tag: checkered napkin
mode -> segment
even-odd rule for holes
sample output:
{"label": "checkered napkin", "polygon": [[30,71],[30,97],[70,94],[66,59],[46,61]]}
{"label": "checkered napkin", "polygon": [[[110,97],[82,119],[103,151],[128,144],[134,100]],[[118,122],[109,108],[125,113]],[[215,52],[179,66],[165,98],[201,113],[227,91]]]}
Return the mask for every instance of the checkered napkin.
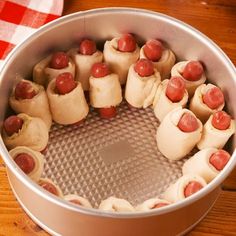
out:
{"label": "checkered napkin", "polygon": [[0,0],[0,70],[4,59],[5,59],[9,52],[13,49],[16,44],[18,44],[31,34],[36,31],[36,29],[48,22],[49,22],[57,18],[62,14],[63,6],[63,0]]}

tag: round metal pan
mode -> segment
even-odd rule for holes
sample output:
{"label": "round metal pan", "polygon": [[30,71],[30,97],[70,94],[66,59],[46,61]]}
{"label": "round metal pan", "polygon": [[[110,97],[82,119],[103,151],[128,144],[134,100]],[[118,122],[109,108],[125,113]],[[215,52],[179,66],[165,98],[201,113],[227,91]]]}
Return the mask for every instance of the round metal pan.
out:
{"label": "round metal pan", "polygon": [[[181,167],[184,161],[174,162],[168,162],[160,154],[154,155],[156,151],[153,144],[152,136],[158,124],[150,109],[132,112],[127,109],[126,104],[121,104],[118,117],[112,122],[99,120],[95,112],[91,111],[87,121],[78,129],[54,125],[50,134],[50,140],[49,149],[46,155],[47,164],[43,175],[51,178],[60,185],[64,193],[74,192],[86,195],[96,209],[101,200],[112,194],[128,199],[134,204],[159,194],[172,182],[181,175]],[[236,113],[235,103],[236,99],[236,72],[233,65],[221,49],[208,38],[190,26],[173,18],[154,12],[139,9],[123,8],[105,8],[81,12],[65,16],[41,28],[13,50],[6,60],[0,75],[0,119],[2,123],[7,111],[9,95],[18,75],[31,79],[33,65],[54,50],[67,50],[78,40],[85,37],[90,37],[94,39],[101,45],[108,39],[112,38],[122,33],[133,33],[140,44],[150,38],[158,38],[162,40],[175,52],[178,60],[199,59],[207,69],[206,73],[209,81],[221,87],[226,97],[227,108],[231,115],[235,117]],[[181,235],[187,232],[204,217],[213,205],[220,192],[220,185],[233,169],[236,163],[235,138],[232,138],[228,146],[229,150],[232,154],[232,158],[222,172],[209,184],[201,191],[182,201],[157,210],[148,212],[126,213],[109,213],[93,209],[86,209],[66,202],[44,191],[20,171],[10,157],[1,138],[0,143],[0,152],[7,166],[7,170],[10,183],[16,197],[26,212],[34,221],[51,234],[56,235],[106,236],[115,235],[139,236],[144,235]],[[124,149],[122,157],[116,154],[110,160],[106,154],[107,147],[112,147],[114,151]],[[71,135],[78,135],[79,140],[91,140],[83,144],[84,149],[77,153],[81,144],[74,142]],[[135,154],[137,143],[144,147],[139,153],[143,154],[143,158]],[[95,146],[92,155],[90,159],[87,151],[91,145]],[[103,137],[95,136],[95,140],[91,139],[96,128],[96,133],[103,132]],[[66,142],[60,139],[64,135],[64,139],[75,145],[68,146]],[[146,156],[145,154],[150,145],[154,148]],[[127,132],[127,127],[133,128],[133,132]],[[139,144],[143,138],[150,141]],[[144,130],[140,133],[135,132],[140,128]],[[132,141],[132,137],[137,137],[137,142]],[[129,151],[132,157],[124,154]],[[166,172],[160,172],[163,167]],[[66,155],[68,159],[62,159]],[[85,161],[80,162],[83,157]],[[98,143],[94,142],[99,139]]]}

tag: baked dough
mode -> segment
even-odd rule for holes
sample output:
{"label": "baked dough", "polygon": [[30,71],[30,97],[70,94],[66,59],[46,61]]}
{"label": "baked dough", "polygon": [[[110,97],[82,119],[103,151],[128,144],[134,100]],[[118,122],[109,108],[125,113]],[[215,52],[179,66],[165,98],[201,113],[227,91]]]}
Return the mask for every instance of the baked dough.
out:
{"label": "baked dough", "polygon": [[220,149],[224,147],[224,146],[232,135],[235,133],[235,120],[231,120],[229,128],[225,130],[221,130],[217,129],[212,125],[212,121],[213,115],[211,115],[208,120],[204,125],[203,127],[203,131],[202,136],[197,146],[200,150],[205,148],[212,147]]}
{"label": "baked dough", "polygon": [[126,200],[114,197],[110,197],[104,200],[100,203],[99,208],[101,210],[112,212],[134,212],[135,210],[133,206]]}
{"label": "baked dough", "polygon": [[49,56],[45,58],[35,65],[33,69],[33,81],[38,84],[43,85],[41,86],[47,87],[48,83],[53,79],[55,78],[60,74],[66,72],[70,72],[73,76],[74,78],[75,74],[75,65],[72,59],[70,57],[68,66],[62,69],[54,69],[49,67],[49,64],[51,60],[52,56],[53,55],[49,55]]}
{"label": "baked dough", "polygon": [[199,141],[201,137],[202,129],[202,123],[197,119],[199,126],[197,130],[193,132],[184,132],[180,130],[177,126],[180,119],[184,113],[190,113],[194,115],[190,110],[186,109],[182,109],[182,107],[177,107],[166,115],[160,125],[157,129],[156,137],[157,145],[159,150],[167,159],[174,160],[179,160],[186,156],[194,147]]}
{"label": "baked dough", "polygon": [[55,92],[55,87],[56,79],[53,79],[49,84],[47,90],[47,94],[52,115],[53,120],[58,123],[64,125],[73,124],[79,121],[80,121],[86,117],[89,111],[89,108],[85,98],[83,90],[80,82],[77,82],[77,86],[70,92],[66,94],[62,95],[59,94]]}
{"label": "baked dough", "polygon": [[18,133],[15,133],[9,137],[6,133],[3,128],[3,138],[4,142],[8,149],[12,149],[18,146],[25,146],[30,148],[36,151],[40,151],[44,150],[47,145],[49,137],[48,133],[48,129],[45,123],[42,119],[35,117],[28,116],[27,114],[21,113],[17,115],[19,118],[23,119],[23,125],[21,129],[20,129]]}
{"label": "baked dough", "polygon": [[92,207],[89,201],[85,198],[79,196],[75,194],[68,194],[70,195],[65,195],[64,198],[65,200],[70,202],[74,200],[79,201],[77,202],[81,202],[79,203],[81,204],[73,203],[78,205],[81,206],[88,208],[92,208]]}
{"label": "baked dough", "polygon": [[217,86],[214,85],[209,83],[210,84],[203,84],[198,87],[195,92],[190,102],[190,110],[204,123],[206,122],[210,115],[218,111],[222,110],[225,104],[223,104],[216,109],[212,109],[207,106],[203,101],[202,98],[205,93],[210,89]]}
{"label": "baked dough", "polygon": [[159,72],[155,69],[154,70],[154,74],[150,76],[146,77],[141,77],[134,69],[134,63],[129,69],[126,86],[125,91],[125,98],[130,105],[137,108],[145,108],[151,105],[154,99],[155,94],[157,90],[158,85],[159,85],[161,80]]}
{"label": "baked dough", "polygon": [[116,74],[118,74],[120,83],[122,85],[126,83],[128,71],[130,66],[138,60],[139,56],[140,49],[136,43],[136,49],[132,52],[122,52],[118,50],[118,42],[119,38],[114,38],[110,41],[106,41],[104,45],[104,49],[103,53],[104,57],[104,61],[108,64],[111,71],[115,73]]}
{"label": "baked dough", "polygon": [[162,203],[166,204],[170,204],[171,203],[167,201],[162,199],[156,198],[153,198],[149,199],[145,201],[137,206],[136,205],[136,209],[135,207],[136,211],[148,211],[153,210],[156,208],[152,208],[157,204]]}
{"label": "baked dough", "polygon": [[184,194],[185,187],[190,183],[190,182],[195,181],[199,182],[203,187],[207,185],[206,181],[201,177],[197,175],[191,174],[186,174],[188,175],[184,175],[178,179],[175,183],[171,184],[162,195],[163,199],[164,199],[172,203],[178,202],[186,198]]}
{"label": "baked dough", "polygon": [[188,174],[194,174],[200,176],[208,183],[214,179],[220,172],[214,166],[209,163],[209,159],[211,156],[213,154],[219,150],[215,148],[206,148],[198,152],[187,160],[184,164],[182,168],[182,171],[183,175]]}
{"label": "baked dough", "polygon": [[187,92],[188,90],[189,97],[191,97],[193,96],[195,91],[198,86],[202,84],[206,81],[206,77],[204,71],[200,79],[196,81],[190,81],[185,79],[182,75],[183,72],[185,67],[190,61],[182,61],[177,63],[172,67],[171,72],[171,76],[178,76],[184,79],[186,86]]}
{"label": "baked dough", "polygon": [[158,87],[153,103],[153,107],[155,116],[160,120],[158,121],[162,121],[168,112],[169,112],[177,107],[182,106],[180,107],[185,107],[188,101],[188,93],[186,89],[183,97],[181,101],[177,102],[172,102],[166,95],[166,90],[169,80],[165,80],[161,82],[161,83]]}
{"label": "baked dough", "polygon": [[[61,197],[59,198],[63,198],[63,194],[59,186],[54,183],[51,179],[47,178],[40,178],[38,182],[39,186],[40,185],[43,183],[49,183],[51,184],[56,188],[57,192],[56,196]],[[47,191],[46,188],[45,191]],[[49,190],[48,192],[50,193]]]}
{"label": "baked dough", "polygon": [[91,69],[94,63],[102,62],[103,58],[103,54],[102,52],[98,50],[94,53],[91,55],[85,55],[78,53],[79,49],[80,48],[72,48],[68,53],[74,61],[76,69],[76,73],[75,80],[79,81],[82,85],[83,90],[88,91],[89,89],[89,78],[91,74]]}
{"label": "baked dough", "polygon": [[12,109],[17,113],[25,113],[29,115],[29,116],[38,117],[42,119],[45,123],[49,130],[51,126],[52,122],[52,118],[50,110],[47,96],[43,86],[39,85],[28,80],[22,80],[20,81],[25,81],[31,84],[37,94],[32,98],[30,99],[19,99],[19,100],[15,98],[15,89],[14,87],[12,93],[10,96],[9,102]]}
{"label": "baked dough", "polygon": [[90,103],[92,107],[97,108],[107,108],[112,106],[116,106],[120,104],[122,100],[122,92],[121,88],[117,74],[110,74],[108,75],[100,78],[96,78],[92,76],[89,78],[90,88]]}
{"label": "baked dough", "polygon": [[9,151],[10,156],[14,159],[17,155],[24,153],[25,153],[31,156],[34,160],[35,164],[35,168],[28,174],[26,175],[28,176],[33,180],[36,182],[39,180],[43,172],[45,160],[43,155],[40,152],[36,151],[35,151],[25,146],[19,146]]}
{"label": "baked dough", "polygon": [[[164,48],[161,58],[156,62],[153,62],[155,68],[160,72],[161,78],[162,80],[169,79],[171,70],[172,67],[174,66],[176,59],[174,54],[170,49]],[[144,52],[144,49],[143,49],[145,45],[141,48],[140,53],[140,58],[147,58]]]}

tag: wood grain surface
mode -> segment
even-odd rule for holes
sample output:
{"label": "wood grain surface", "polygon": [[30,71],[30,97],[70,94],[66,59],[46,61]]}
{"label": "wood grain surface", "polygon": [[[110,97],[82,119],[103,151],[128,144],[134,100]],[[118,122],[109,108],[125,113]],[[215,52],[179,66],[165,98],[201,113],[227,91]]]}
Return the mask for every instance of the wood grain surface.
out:
{"label": "wood grain surface", "polygon": [[[194,0],[190,1],[184,0],[170,0],[166,1],[162,0],[126,0],[122,1],[108,0],[90,0],[86,1],[70,0],[65,0],[64,14],[68,14],[73,12],[96,8],[118,6],[143,8],[167,14],[183,21],[193,26],[208,36],[222,48],[236,66],[236,0],[222,0],[200,1]],[[223,184],[223,190],[218,200],[210,212],[188,235],[191,236],[236,235],[236,168]],[[41,236],[49,235],[33,222],[24,212],[15,198],[10,188],[7,177],[5,165],[0,157],[0,236],[26,236],[30,235]]]}

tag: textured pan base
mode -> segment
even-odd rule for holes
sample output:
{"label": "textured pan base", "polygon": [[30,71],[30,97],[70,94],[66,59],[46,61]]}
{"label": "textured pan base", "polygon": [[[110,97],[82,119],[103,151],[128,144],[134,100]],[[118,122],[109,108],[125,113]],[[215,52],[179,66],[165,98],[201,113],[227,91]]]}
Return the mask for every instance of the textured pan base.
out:
{"label": "textured pan base", "polygon": [[102,200],[112,195],[118,197],[126,199],[135,205],[149,198],[160,195],[170,183],[181,176],[181,169],[183,161],[172,162],[163,157],[160,153],[157,148],[155,137],[156,129],[159,124],[151,108],[143,109],[130,109],[124,101],[119,108],[118,115],[114,118],[109,120],[101,119],[98,115],[96,111],[92,110],[84,123],[78,126],[74,125],[68,126],[53,125],[50,134],[50,140],[48,149],[46,155],[46,163],[44,175],[56,182],[61,188],[64,194],[75,193],[88,198],[93,206],[97,207]]}

